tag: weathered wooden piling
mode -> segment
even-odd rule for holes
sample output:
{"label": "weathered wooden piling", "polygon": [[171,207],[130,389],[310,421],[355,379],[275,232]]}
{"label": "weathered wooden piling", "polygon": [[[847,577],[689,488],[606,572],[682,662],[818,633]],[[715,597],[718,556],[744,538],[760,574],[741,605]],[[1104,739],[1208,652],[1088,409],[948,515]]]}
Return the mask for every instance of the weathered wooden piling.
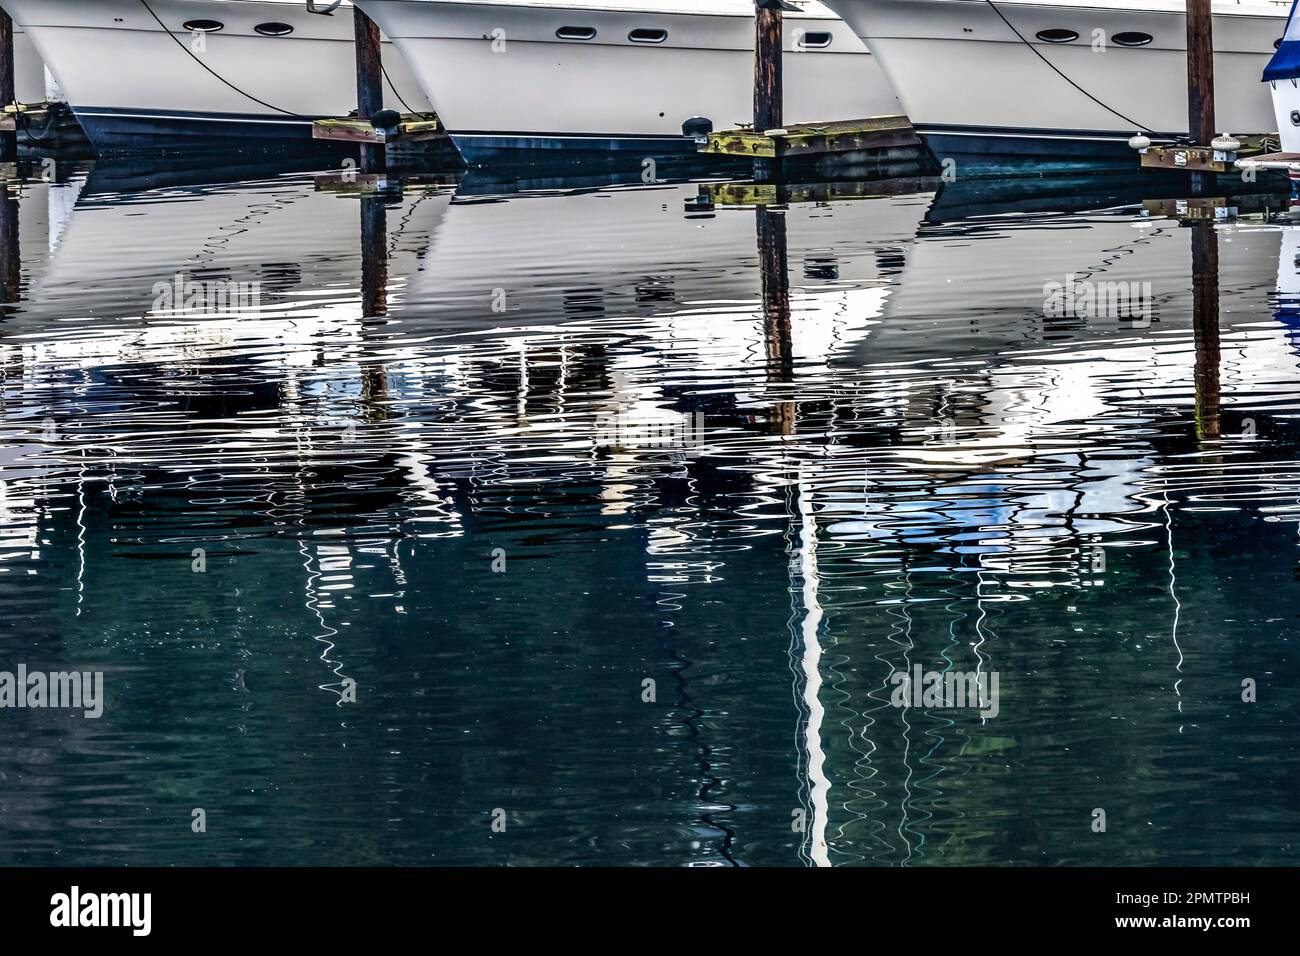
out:
{"label": "weathered wooden piling", "polygon": [[[359,7],[354,7],[354,15],[358,100],[358,118],[369,121],[384,108],[381,30]],[[363,172],[383,172],[386,167],[386,145],[360,144],[361,168]]]}
{"label": "weathered wooden piling", "polygon": [[[1208,148],[1216,136],[1213,21],[1210,0],[1186,0],[1188,109],[1189,113],[1189,136],[1193,145]],[[1213,182],[1213,174],[1196,172],[1191,175],[1193,191],[1200,194]]]}
{"label": "weathered wooden piling", "polygon": [[[16,101],[15,70],[14,26],[10,16],[0,9],[0,108]],[[17,158],[17,130],[0,132],[0,162],[15,162]]]}
{"label": "weathered wooden piling", "polygon": [[[753,130],[760,135],[783,125],[784,94],[783,89],[783,12],[787,8],[783,0],[755,0],[756,43],[755,50]],[[755,181],[768,181],[780,170],[779,161],[765,157],[756,157],[753,162]]]}

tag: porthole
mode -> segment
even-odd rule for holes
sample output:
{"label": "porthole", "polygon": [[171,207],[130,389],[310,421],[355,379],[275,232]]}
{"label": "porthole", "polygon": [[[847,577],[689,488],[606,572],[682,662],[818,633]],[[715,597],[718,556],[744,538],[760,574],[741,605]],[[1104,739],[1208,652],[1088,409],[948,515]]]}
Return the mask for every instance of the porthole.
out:
{"label": "porthole", "polygon": [[1116,33],[1112,37],[1112,41],[1117,45],[1129,47],[1145,46],[1153,42],[1154,37],[1146,33],[1134,31]]}
{"label": "porthole", "polygon": [[1079,35],[1076,31],[1060,28],[1055,28],[1039,31],[1036,35],[1039,40],[1050,43],[1067,43],[1072,42],[1078,39]]}
{"label": "porthole", "polygon": [[1280,49],[1284,38],[1279,38],[1275,40],[1273,45],[1275,50]]}
{"label": "porthole", "polygon": [[259,24],[254,27],[255,32],[263,36],[280,37],[289,35],[294,32],[294,27],[286,23],[273,21]]}
{"label": "porthole", "polygon": [[596,28],[584,27],[565,26],[560,28],[556,32],[557,38],[564,40],[579,40],[584,41],[594,39],[597,35]]}
{"label": "porthole", "polygon": [[637,43],[656,44],[665,42],[668,38],[668,34],[667,30],[645,28],[632,30],[628,36],[629,41]]}
{"label": "porthole", "polygon": [[823,49],[829,47],[833,39],[833,35],[829,32],[805,32],[797,39],[797,46],[806,49]]}
{"label": "porthole", "polygon": [[221,31],[225,25],[219,21],[208,19],[195,19],[184,22],[183,29],[192,33],[208,33]]}

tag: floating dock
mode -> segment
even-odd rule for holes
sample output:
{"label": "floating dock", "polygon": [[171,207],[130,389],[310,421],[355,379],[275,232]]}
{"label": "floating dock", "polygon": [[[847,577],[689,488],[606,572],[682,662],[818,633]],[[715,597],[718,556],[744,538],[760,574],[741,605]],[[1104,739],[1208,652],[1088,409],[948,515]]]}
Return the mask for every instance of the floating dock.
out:
{"label": "floating dock", "polygon": [[320,119],[313,122],[312,133],[314,139],[358,144],[389,145],[401,142],[425,142],[447,137],[437,118],[416,114],[401,114],[399,121],[395,126],[383,128],[376,126],[372,120],[353,117]]}
{"label": "floating dock", "polygon": [[827,123],[799,124],[763,132],[740,128],[710,133],[699,151],[707,155],[731,158],[787,160],[883,149],[894,147],[921,147],[921,142],[909,120],[902,116],[883,116]]}
{"label": "floating dock", "polygon": [[755,164],[756,179],[789,180],[792,175],[812,171],[817,181],[835,177],[893,178],[921,175],[932,170],[933,160],[909,120],[902,116],[879,116],[838,122],[798,124],[764,131],[742,128],[713,132],[698,146],[701,156],[717,159],[748,160]]}

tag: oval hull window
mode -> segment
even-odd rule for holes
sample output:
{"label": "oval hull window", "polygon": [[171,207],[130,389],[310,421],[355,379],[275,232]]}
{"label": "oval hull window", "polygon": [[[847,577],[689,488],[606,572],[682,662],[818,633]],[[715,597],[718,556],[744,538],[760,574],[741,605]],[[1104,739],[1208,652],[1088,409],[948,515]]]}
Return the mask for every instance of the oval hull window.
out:
{"label": "oval hull window", "polygon": [[1143,46],[1153,42],[1154,37],[1146,33],[1134,31],[1114,34],[1111,40],[1118,45],[1122,46],[1131,47]]}
{"label": "oval hull window", "polygon": [[222,30],[225,26],[223,22],[207,19],[195,19],[187,21],[183,24],[183,29],[190,32],[217,32]]}
{"label": "oval hull window", "polygon": [[832,34],[828,32],[806,32],[801,35],[798,40],[796,45],[801,48],[806,49],[823,49],[830,46],[833,38]]}
{"label": "oval hull window", "polygon": [[661,29],[637,29],[629,32],[628,39],[632,42],[638,43],[657,44],[662,43],[666,41],[668,37],[668,31]]}
{"label": "oval hull window", "polygon": [[1036,35],[1039,40],[1050,43],[1067,43],[1072,42],[1078,39],[1079,35],[1076,31],[1057,28],[1040,31]]}
{"label": "oval hull window", "polygon": [[597,36],[597,32],[595,28],[587,27],[566,27],[559,28],[556,32],[557,38],[564,40],[592,40]]}
{"label": "oval hull window", "polygon": [[265,36],[278,37],[290,35],[294,32],[294,27],[289,24],[281,22],[267,22],[254,26],[255,33]]}

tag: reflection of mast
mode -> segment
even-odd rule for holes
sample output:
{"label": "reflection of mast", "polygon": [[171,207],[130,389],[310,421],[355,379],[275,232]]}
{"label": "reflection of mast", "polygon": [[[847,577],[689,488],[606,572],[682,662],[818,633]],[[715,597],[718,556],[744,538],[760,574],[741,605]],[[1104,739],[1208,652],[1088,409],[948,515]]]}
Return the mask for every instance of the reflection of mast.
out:
{"label": "reflection of mast", "polygon": [[820,580],[817,557],[817,525],[812,501],[813,491],[804,469],[800,469],[798,480],[798,506],[800,525],[798,567],[802,581],[803,609],[800,658],[804,680],[802,697],[806,710],[806,721],[803,735],[811,816],[807,825],[809,857],[817,867],[831,866],[826,838],[829,810],[830,782],[824,771],[825,757],[821,733],[825,712],[819,698],[822,681],[820,666],[822,652],[819,640],[819,630],[823,615],[819,594]]}
{"label": "reflection of mast", "polygon": [[1221,420],[1219,296],[1219,255],[1217,233],[1213,221],[1198,221],[1191,224],[1192,237],[1193,291],[1194,295],[1195,379],[1197,438],[1202,441],[1218,439],[1221,434]]}
{"label": "reflection of mast", "polygon": [[[761,275],[768,382],[787,383],[793,382],[793,357],[786,221],[784,212],[760,206],[756,211],[758,250]],[[773,426],[780,435],[793,435],[795,423],[795,404],[786,400],[775,405],[773,411]]]}

